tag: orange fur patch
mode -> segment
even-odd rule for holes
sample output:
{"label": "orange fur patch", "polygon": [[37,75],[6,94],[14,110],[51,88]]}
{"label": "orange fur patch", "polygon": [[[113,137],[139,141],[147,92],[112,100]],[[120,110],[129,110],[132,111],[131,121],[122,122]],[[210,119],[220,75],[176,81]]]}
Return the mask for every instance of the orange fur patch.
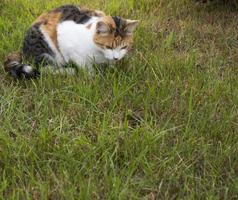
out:
{"label": "orange fur patch", "polygon": [[103,17],[104,24],[105,23],[109,26],[110,30],[115,30],[116,29],[116,25],[114,21],[111,16],[107,16]]}
{"label": "orange fur patch", "polygon": [[58,48],[57,33],[57,26],[61,18],[62,14],[59,12],[48,12],[50,13],[45,13],[38,17],[36,21],[33,23],[40,23],[42,24],[41,27],[49,36],[54,44],[56,48]]}
{"label": "orange fur patch", "polygon": [[106,36],[101,36],[97,34],[94,37],[94,41],[95,43],[103,48],[107,47],[105,46],[112,48],[112,49],[117,47],[120,46],[128,46],[130,49],[130,45],[131,47],[133,43],[133,39],[132,36],[127,36],[123,38],[119,37],[114,37],[113,33]]}
{"label": "orange fur patch", "polygon": [[15,62],[20,63],[22,62],[22,54],[18,52],[14,52],[14,53],[9,54],[6,58],[4,62],[4,67],[5,71],[10,71],[11,69],[11,63]]}

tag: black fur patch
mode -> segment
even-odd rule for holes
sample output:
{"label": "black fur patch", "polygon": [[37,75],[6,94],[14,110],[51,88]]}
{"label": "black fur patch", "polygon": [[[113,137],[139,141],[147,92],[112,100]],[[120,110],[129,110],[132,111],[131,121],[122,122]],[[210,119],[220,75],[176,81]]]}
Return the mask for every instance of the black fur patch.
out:
{"label": "black fur patch", "polygon": [[28,59],[33,59],[37,67],[41,64],[46,62],[47,63],[48,61],[45,55],[49,55],[50,56],[55,57],[54,53],[53,52],[46,41],[45,42],[44,37],[39,28],[40,26],[40,24],[35,24],[29,29],[26,35],[23,43],[23,47],[22,52],[23,50],[23,56]]}
{"label": "black fur patch", "polygon": [[74,21],[74,22],[79,24],[83,24],[90,20],[91,16],[90,11],[88,10],[82,10],[78,7],[73,5],[66,5],[61,7],[60,7],[54,10],[54,11],[63,13],[62,14],[61,21],[70,21],[68,20]]}
{"label": "black fur patch", "polygon": [[115,17],[112,17],[116,25],[116,28],[115,37],[119,36],[123,38],[124,37],[126,36],[125,30],[125,26],[126,26],[125,20],[124,20],[118,16],[113,16]]}
{"label": "black fur patch", "polygon": [[11,70],[9,72],[12,77],[16,79],[22,79],[20,78],[31,79],[36,78],[40,76],[40,72],[38,70],[34,69],[32,69],[32,71],[27,73],[24,69],[25,66],[26,65],[18,63],[20,64],[15,64],[11,66]]}

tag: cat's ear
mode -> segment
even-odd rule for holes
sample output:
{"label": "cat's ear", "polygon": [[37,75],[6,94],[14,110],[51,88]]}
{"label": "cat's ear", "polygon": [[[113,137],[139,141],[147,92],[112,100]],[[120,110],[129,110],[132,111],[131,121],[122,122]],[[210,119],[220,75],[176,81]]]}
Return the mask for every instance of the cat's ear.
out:
{"label": "cat's ear", "polygon": [[132,34],[138,25],[139,21],[137,20],[126,20],[126,34],[128,35],[132,35]]}
{"label": "cat's ear", "polygon": [[99,22],[98,22],[96,27],[97,33],[101,35],[105,35],[105,36],[109,34],[110,30],[109,32],[109,27],[108,26],[105,22],[101,21]]}

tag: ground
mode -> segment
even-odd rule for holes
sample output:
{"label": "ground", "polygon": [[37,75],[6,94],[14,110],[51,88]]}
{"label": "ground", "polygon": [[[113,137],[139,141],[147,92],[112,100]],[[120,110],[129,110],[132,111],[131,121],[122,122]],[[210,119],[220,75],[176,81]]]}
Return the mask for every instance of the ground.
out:
{"label": "ground", "polygon": [[45,0],[1,0],[0,7],[0,67],[7,53],[20,49],[24,33],[37,16],[44,11],[66,3],[77,3],[93,9],[100,9],[111,15],[118,15],[127,18],[140,20],[140,24],[136,32],[134,50],[132,54],[114,69],[99,70],[94,77],[81,70],[77,76],[48,75],[44,74],[36,81],[14,81],[0,68],[0,199],[127,199],[238,199],[238,193],[238,69],[238,5],[223,5],[215,2],[203,4],[190,0],[87,0],[76,1],[56,0],[51,1]]}

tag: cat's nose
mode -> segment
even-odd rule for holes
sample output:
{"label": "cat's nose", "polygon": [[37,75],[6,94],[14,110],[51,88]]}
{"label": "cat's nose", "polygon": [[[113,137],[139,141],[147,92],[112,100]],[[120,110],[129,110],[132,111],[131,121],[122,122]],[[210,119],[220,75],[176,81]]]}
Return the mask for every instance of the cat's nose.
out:
{"label": "cat's nose", "polygon": [[114,57],[114,61],[115,59],[116,61],[120,59],[118,57]]}

